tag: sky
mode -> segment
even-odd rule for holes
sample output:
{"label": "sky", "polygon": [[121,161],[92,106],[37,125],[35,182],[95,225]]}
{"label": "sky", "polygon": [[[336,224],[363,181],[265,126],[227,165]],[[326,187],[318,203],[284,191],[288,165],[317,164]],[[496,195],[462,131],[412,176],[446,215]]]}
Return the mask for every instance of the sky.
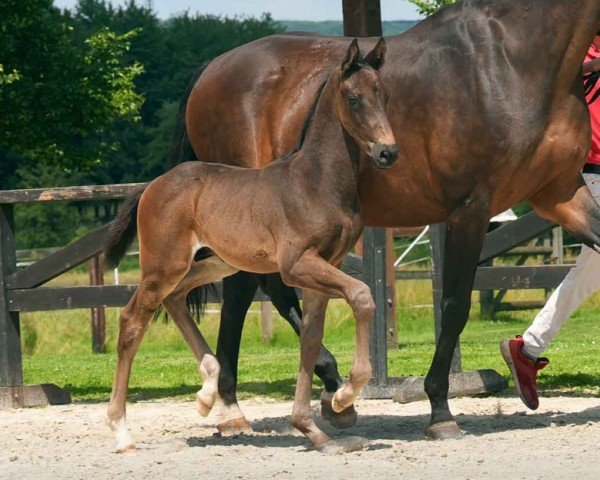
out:
{"label": "sky", "polygon": [[[275,20],[342,20],[342,0],[152,0],[159,17],[165,19],[171,15],[189,9],[192,13],[196,12],[227,16],[241,15],[258,16],[264,12],[270,12]],[[418,15],[413,5],[407,0],[381,0],[382,16],[384,20],[394,20],[417,19]],[[72,8],[78,0],[54,0],[55,6],[62,8]],[[110,0],[114,5],[123,4],[125,0]],[[149,0],[138,0],[139,3],[145,3]]]}

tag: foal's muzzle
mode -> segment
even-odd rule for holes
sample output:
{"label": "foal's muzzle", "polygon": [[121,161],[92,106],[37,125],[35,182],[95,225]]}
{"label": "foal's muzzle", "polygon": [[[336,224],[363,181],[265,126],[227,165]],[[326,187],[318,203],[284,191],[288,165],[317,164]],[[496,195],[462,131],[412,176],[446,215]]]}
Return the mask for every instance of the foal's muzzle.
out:
{"label": "foal's muzzle", "polygon": [[396,161],[398,157],[398,148],[396,144],[387,145],[389,144],[374,143],[371,148],[371,155],[373,163],[376,168],[383,169],[390,168]]}

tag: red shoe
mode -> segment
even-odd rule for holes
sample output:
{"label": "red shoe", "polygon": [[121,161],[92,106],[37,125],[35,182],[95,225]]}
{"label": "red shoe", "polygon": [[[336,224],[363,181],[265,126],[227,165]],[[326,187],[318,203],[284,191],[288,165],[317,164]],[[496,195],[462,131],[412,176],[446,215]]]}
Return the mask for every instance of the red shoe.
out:
{"label": "red shoe", "polygon": [[534,360],[524,354],[522,350],[524,343],[523,338],[518,337],[504,340],[500,342],[500,349],[503,357],[510,370],[517,390],[523,403],[530,409],[535,410],[538,408],[539,404],[536,381],[537,377],[537,372],[547,366],[550,361],[546,358],[540,358]]}

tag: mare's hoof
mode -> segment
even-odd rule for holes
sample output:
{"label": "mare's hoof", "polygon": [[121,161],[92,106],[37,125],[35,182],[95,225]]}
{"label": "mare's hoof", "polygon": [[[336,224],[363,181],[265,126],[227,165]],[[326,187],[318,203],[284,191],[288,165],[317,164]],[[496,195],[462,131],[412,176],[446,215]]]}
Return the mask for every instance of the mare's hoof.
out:
{"label": "mare's hoof", "polygon": [[117,446],[116,451],[114,451],[118,454],[122,454],[131,453],[135,452],[136,448],[134,444],[130,443],[122,446]]}
{"label": "mare's hoof", "polygon": [[438,423],[434,424],[430,424],[427,428],[426,433],[427,438],[431,440],[441,440],[458,439],[463,438],[464,435],[460,429],[455,421],[447,421]]}
{"label": "mare's hoof", "polygon": [[335,455],[368,449],[370,444],[368,439],[357,436],[351,436],[329,441],[321,447],[319,449],[322,453],[330,455]]}
{"label": "mare's hoof", "polygon": [[357,421],[357,413],[353,405],[338,413],[333,410],[332,405],[333,393],[323,392],[321,396],[321,416],[330,424],[336,428],[341,429],[349,428],[355,425]]}
{"label": "mare's hoof", "polygon": [[225,436],[233,436],[243,434],[247,434],[252,433],[252,429],[248,421],[244,417],[238,418],[228,420],[215,425],[220,435]]}

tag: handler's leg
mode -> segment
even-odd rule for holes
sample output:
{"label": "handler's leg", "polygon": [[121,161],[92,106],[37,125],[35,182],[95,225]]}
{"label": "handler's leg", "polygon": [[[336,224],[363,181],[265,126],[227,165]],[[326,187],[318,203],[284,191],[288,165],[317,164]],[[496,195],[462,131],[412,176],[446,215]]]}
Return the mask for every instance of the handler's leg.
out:
{"label": "handler's leg", "polygon": [[600,288],[600,255],[584,245],[577,259],[576,265],[568,274],[560,285],[553,293],[544,307],[539,313],[532,324],[523,335],[524,343],[524,353],[532,358],[538,358],[547,348],[562,326],[570,316],[580,305],[584,300]]}
{"label": "handler's leg", "polygon": [[486,195],[472,195],[450,215],[447,222],[444,255],[443,290],[441,304],[442,317],[440,334],[431,366],[425,380],[425,390],[429,398],[432,410],[431,421],[427,429],[427,437],[434,439],[458,438],[462,435],[450,411],[448,403],[449,376],[453,354],[460,334],[463,330],[470,312],[472,290],[479,257],[489,222],[489,209]]}
{"label": "handler's leg", "polygon": [[[546,304],[522,338],[506,339],[501,342],[501,353],[511,372],[517,391],[525,405],[532,410],[538,409],[539,403],[537,388],[537,373],[548,364],[548,360],[540,357],[566,321],[585,299],[600,288],[600,255],[584,245],[575,266],[565,278],[559,287],[555,290]],[[587,189],[596,202],[600,199],[600,176],[595,174],[584,174],[586,185],[581,190]],[[600,210],[596,203],[576,201],[577,196],[573,195],[573,202],[567,202],[570,211],[582,213]],[[589,225],[596,225],[591,220]],[[581,205],[589,205],[582,209]],[[589,214],[582,217],[592,216]]]}
{"label": "handler's leg", "polygon": [[[524,353],[530,357],[536,359],[546,350],[549,344],[569,317],[585,299],[600,288],[600,255],[588,247],[584,245],[574,267],[565,278],[559,287],[555,290],[546,304],[536,317],[533,323],[523,335],[524,343]],[[583,174],[585,182],[596,202],[600,199],[600,175],[594,174]]]}

